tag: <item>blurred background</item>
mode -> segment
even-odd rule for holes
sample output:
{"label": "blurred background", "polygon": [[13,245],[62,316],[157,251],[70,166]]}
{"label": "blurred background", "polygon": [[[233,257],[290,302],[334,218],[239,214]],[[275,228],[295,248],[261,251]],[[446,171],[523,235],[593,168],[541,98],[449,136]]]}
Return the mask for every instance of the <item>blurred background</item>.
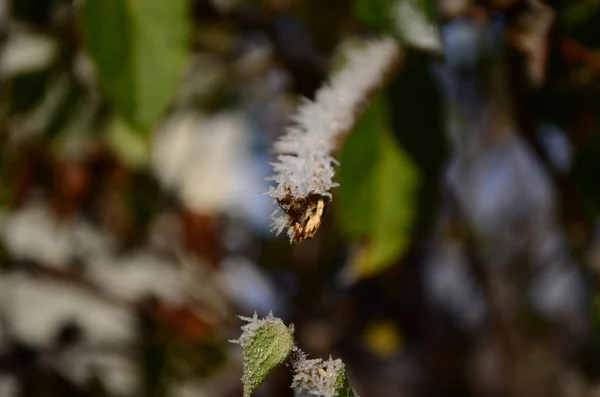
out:
{"label": "blurred background", "polygon": [[[600,21],[600,0],[187,0],[0,0],[0,396],[124,396],[225,397],[242,396],[240,347],[226,342],[240,335],[238,315],[273,313],[295,326],[297,343],[313,357],[342,357],[356,392],[367,397],[508,396],[600,396],[600,222]],[[294,245],[268,231],[273,205],[267,196],[272,142],[285,131],[300,97],[311,97],[333,70],[343,67],[343,50],[382,34],[395,36],[404,49],[400,64],[339,149],[338,187],[315,239]],[[290,372],[283,368],[272,373],[256,396],[292,396]]]}

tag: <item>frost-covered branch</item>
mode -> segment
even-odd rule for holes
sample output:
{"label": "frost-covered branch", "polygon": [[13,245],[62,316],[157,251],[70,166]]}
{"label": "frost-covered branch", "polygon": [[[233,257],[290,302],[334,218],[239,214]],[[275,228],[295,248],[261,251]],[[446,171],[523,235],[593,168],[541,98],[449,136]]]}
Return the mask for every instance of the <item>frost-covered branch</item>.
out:
{"label": "frost-covered branch", "polygon": [[331,190],[339,185],[333,181],[334,167],[337,163],[333,155],[346,133],[349,132],[366,106],[372,94],[385,82],[386,78],[398,63],[400,51],[395,39],[387,37],[366,42],[362,48],[349,51],[346,66],[332,75],[328,83],[318,90],[314,101],[304,99],[285,134],[274,145],[274,149],[279,154],[273,166],[275,173],[270,179],[276,181],[276,186],[270,188],[268,194],[279,204],[271,216],[273,220],[272,229],[279,235],[286,227],[291,242],[312,238],[318,230],[325,207],[332,198]]}

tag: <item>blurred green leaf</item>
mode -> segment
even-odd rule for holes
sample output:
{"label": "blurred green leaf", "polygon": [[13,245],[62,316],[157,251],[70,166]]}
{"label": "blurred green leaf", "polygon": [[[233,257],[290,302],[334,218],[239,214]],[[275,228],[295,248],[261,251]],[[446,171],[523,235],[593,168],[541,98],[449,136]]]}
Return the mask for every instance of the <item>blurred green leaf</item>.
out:
{"label": "blurred green leaf", "polygon": [[369,26],[375,29],[391,31],[393,24],[392,25],[391,11],[393,6],[398,0],[354,0],[354,7],[356,16]]}
{"label": "blurred green leaf", "polygon": [[406,44],[413,47],[435,52],[440,52],[442,48],[441,38],[437,21],[437,12],[433,0],[354,0],[356,16],[374,29],[398,36]]}
{"label": "blurred green leaf", "polygon": [[147,136],[140,136],[135,130],[118,118],[114,118],[109,124],[106,138],[108,143],[112,150],[121,161],[133,169],[138,169],[144,167],[148,162],[150,154],[150,143]]}
{"label": "blurred green leaf", "polygon": [[438,84],[435,80],[431,66],[434,56],[418,50],[406,49],[403,60],[402,67],[388,86],[388,104],[390,111],[390,123],[396,140],[410,158],[414,166],[419,170],[420,182],[418,197],[416,203],[417,218],[415,222],[414,234],[422,236],[427,235],[437,220],[437,211],[441,204],[441,188],[450,150],[447,139],[443,101]]}
{"label": "blurred green leaf", "polygon": [[346,139],[339,156],[340,166],[337,173],[340,186],[335,200],[338,211],[337,221],[342,231],[351,239],[359,239],[369,234],[372,230],[372,213],[370,209],[374,206],[374,194],[376,182],[374,176],[376,172],[379,150],[378,138],[381,130],[386,127],[382,125],[380,105],[374,103],[365,113],[355,127],[353,132]]}
{"label": "blurred green leaf", "polygon": [[179,83],[186,63],[190,34],[190,24],[187,14],[188,0],[86,0],[81,10],[83,38],[87,49],[94,62],[99,80],[108,98],[122,117],[137,128],[148,130],[154,126],[168,106]]}
{"label": "blurred green leaf", "polygon": [[586,23],[595,15],[600,7],[600,0],[588,0],[584,1],[575,1],[569,4],[562,14],[561,17],[563,24],[567,27],[572,27]]}
{"label": "blurred green leaf", "polygon": [[340,185],[337,202],[338,214],[337,218],[341,229],[350,239],[367,241],[364,250],[358,255],[354,264],[354,271],[359,277],[371,275],[384,270],[403,254],[409,243],[415,217],[415,201],[419,185],[419,173],[393,136],[390,127],[386,104],[383,98],[378,98],[370,106],[346,141],[340,154],[340,167],[338,173]]}
{"label": "blurred green leaf", "polygon": [[390,263],[405,251],[410,241],[410,235],[415,217],[415,200],[417,191],[419,175],[417,170],[405,153],[391,135],[389,127],[381,131],[379,154],[380,159],[376,171],[376,189],[377,193],[373,215],[374,226],[372,232],[370,260],[377,269]]}

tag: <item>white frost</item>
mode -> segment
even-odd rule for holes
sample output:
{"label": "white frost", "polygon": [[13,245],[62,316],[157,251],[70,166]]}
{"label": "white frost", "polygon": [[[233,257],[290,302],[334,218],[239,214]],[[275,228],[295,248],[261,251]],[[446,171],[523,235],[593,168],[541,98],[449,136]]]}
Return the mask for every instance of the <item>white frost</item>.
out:
{"label": "white frost", "polygon": [[[363,48],[350,50],[347,55],[347,63],[344,68],[333,74],[329,82],[318,90],[314,101],[303,99],[296,114],[292,119],[293,123],[275,144],[274,149],[279,154],[276,162],[272,164],[276,174],[268,179],[275,180],[276,186],[270,188],[268,195],[276,199],[283,199],[288,193],[297,198],[303,198],[312,193],[332,198],[331,189],[339,185],[333,181],[335,160],[331,155],[336,147],[336,139],[342,133],[349,130],[354,124],[361,108],[366,105],[369,95],[382,81],[387,71],[399,56],[399,48],[393,38],[382,38],[368,42]],[[271,216],[273,220],[272,229],[278,234],[290,224],[288,218],[278,206]]]}
{"label": "white frost", "polygon": [[440,35],[435,22],[428,19],[423,10],[418,7],[418,5],[410,1],[401,1],[396,4],[394,16],[397,29],[405,40],[410,44],[416,47],[430,51],[439,52],[443,49]]}
{"label": "white frost", "polygon": [[283,324],[279,318],[273,316],[271,311],[265,318],[259,319],[256,311],[252,317],[237,316],[242,320],[249,323],[241,327],[242,333],[239,339],[230,341],[228,342],[238,344],[244,348],[245,348],[253,337],[257,330],[269,323],[279,323]]}
{"label": "white frost", "polygon": [[334,360],[330,357],[326,362],[321,359],[307,359],[304,353],[300,353],[300,357],[294,364],[294,371],[295,373],[293,378],[292,387],[302,390],[310,394],[325,397],[335,397],[337,393],[336,388],[336,382],[341,371],[344,371],[344,363],[339,359]]}

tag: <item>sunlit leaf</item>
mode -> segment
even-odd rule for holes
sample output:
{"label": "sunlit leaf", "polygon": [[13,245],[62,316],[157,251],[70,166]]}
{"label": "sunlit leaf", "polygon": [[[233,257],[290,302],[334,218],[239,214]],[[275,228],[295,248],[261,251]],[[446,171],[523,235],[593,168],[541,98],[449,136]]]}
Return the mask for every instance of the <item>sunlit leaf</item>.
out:
{"label": "sunlit leaf", "polygon": [[336,197],[335,204],[338,211],[337,221],[342,231],[351,239],[358,239],[367,236],[372,230],[372,211],[376,186],[375,174],[378,160],[379,150],[378,142],[380,131],[384,126],[380,125],[382,121],[378,111],[381,106],[372,106],[362,117],[346,140],[339,155],[340,166],[337,172],[337,178],[340,183]]}
{"label": "sunlit leaf", "polygon": [[119,159],[125,164],[134,169],[137,169],[147,165],[150,153],[150,144],[146,135],[137,134],[135,130],[118,118],[114,118],[108,126],[106,137],[108,144]]}
{"label": "sunlit leaf", "polygon": [[392,135],[384,100],[380,98],[370,105],[367,111],[345,143],[340,156],[340,168],[338,172],[340,187],[336,200],[338,211],[337,217],[340,228],[350,239],[367,243],[360,253],[355,257],[353,273],[358,277],[372,275],[384,270],[403,254],[408,246],[415,216],[415,200],[419,184],[419,173]]}
{"label": "sunlit leaf", "polygon": [[187,13],[188,0],[86,0],[81,10],[81,19],[84,44],[94,63],[101,87],[112,104],[125,120],[142,130],[149,130],[154,126],[168,106],[181,79],[187,56],[190,34],[190,25]]}

